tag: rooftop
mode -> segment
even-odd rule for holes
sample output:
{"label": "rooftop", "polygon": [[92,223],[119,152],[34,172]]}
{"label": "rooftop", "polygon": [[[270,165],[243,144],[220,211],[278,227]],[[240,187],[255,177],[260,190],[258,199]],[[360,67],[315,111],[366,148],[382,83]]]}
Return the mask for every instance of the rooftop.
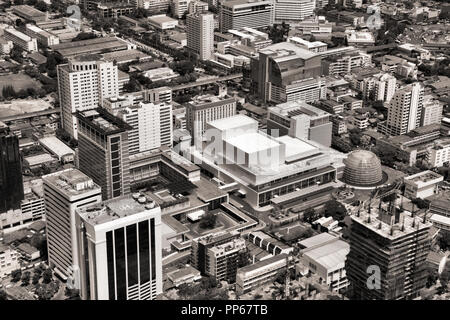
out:
{"label": "rooftop", "polygon": [[117,117],[111,114],[104,109],[100,107],[99,108],[83,111],[78,111],[77,114],[78,119],[80,119],[84,121],[104,134],[113,134],[133,129],[132,127]]}
{"label": "rooftop", "polygon": [[418,185],[425,184],[431,182],[436,183],[442,181],[443,181],[443,176],[432,171],[428,170],[426,171],[420,172],[416,174],[405,177],[404,179],[413,182]]}
{"label": "rooftop", "polygon": [[139,194],[128,195],[108,200],[79,209],[78,210],[79,215],[87,222],[93,225],[97,225],[109,222],[133,215],[145,212],[160,212],[159,208],[154,201],[152,201],[138,193]]}
{"label": "rooftop", "polygon": [[279,42],[281,43],[274,44],[260,50],[259,52],[269,55],[274,55],[274,60],[277,62],[281,62],[285,60],[289,60],[293,58],[297,58],[308,59],[318,56],[318,55],[306,49],[300,47],[293,43],[287,42]]}
{"label": "rooftop", "polygon": [[252,153],[261,151],[269,149],[276,147],[280,145],[276,140],[272,139],[265,135],[259,132],[250,132],[252,133],[247,133],[227,139],[227,143],[235,147],[248,153]]}
{"label": "rooftop", "polygon": [[315,261],[329,270],[338,268],[342,267],[345,263],[346,257],[350,250],[350,246],[347,242],[337,239],[335,240],[316,247],[312,248],[304,253],[304,255]]}
{"label": "rooftop", "polygon": [[269,112],[274,113],[291,118],[294,118],[301,115],[305,115],[311,117],[319,117],[328,116],[331,114],[329,113],[302,101],[292,101],[280,104],[273,107],[268,108]]}
{"label": "rooftop", "polygon": [[17,13],[22,13],[29,16],[33,17],[37,17],[44,16],[47,14],[31,6],[27,5],[15,5],[17,6],[12,6],[12,10]]}
{"label": "rooftop", "polygon": [[100,186],[94,183],[92,179],[77,169],[72,168],[53,173],[48,175],[43,176],[43,180],[45,184],[51,185],[54,189],[69,196],[80,195],[90,191],[96,191],[100,192]]}
{"label": "rooftop", "polygon": [[219,130],[224,131],[230,129],[238,128],[245,125],[258,124],[259,123],[255,120],[247,116],[239,114],[238,114],[234,116],[208,122],[209,125],[218,129]]}
{"label": "rooftop", "polygon": [[68,154],[72,154],[76,153],[69,147],[55,136],[50,136],[39,139],[39,143],[41,144],[52,151],[54,153],[59,157],[61,157]]}
{"label": "rooftop", "polygon": [[283,253],[282,254],[276,255],[258,262],[238,269],[239,274],[240,273],[245,273],[254,271],[280,261],[284,261],[288,258],[288,254]]}
{"label": "rooftop", "polygon": [[323,244],[331,240],[335,240],[337,238],[336,237],[328,233],[324,232],[314,236],[301,241],[299,243],[302,247],[307,248],[315,247]]}

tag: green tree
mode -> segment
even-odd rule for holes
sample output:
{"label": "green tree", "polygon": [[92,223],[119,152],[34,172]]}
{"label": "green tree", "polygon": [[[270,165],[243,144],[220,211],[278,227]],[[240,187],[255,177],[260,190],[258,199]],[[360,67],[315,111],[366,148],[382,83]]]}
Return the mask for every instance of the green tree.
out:
{"label": "green tree", "polygon": [[340,221],[344,219],[347,213],[347,211],[345,207],[339,202],[333,199],[334,200],[330,200],[325,203],[324,213],[325,217],[329,217],[329,216],[333,217],[333,219]]}
{"label": "green tree", "polygon": [[29,285],[30,281],[31,273],[29,271],[25,271],[27,272],[24,272],[21,278],[22,282],[22,286],[26,286]]}
{"label": "green tree", "polygon": [[3,98],[8,99],[16,98],[17,95],[15,91],[13,86],[11,85],[7,85],[2,88],[2,94]]}
{"label": "green tree", "polygon": [[215,227],[217,218],[217,215],[213,213],[209,212],[205,214],[201,217],[200,224],[199,224],[202,229],[211,229]]}
{"label": "green tree", "polygon": [[0,289],[0,301],[4,301],[8,300],[7,297],[7,296],[6,292],[2,289]]}
{"label": "green tree", "polygon": [[21,279],[22,275],[22,271],[20,269],[16,269],[11,272],[12,282],[17,282]]}
{"label": "green tree", "polygon": [[43,273],[42,275],[43,279],[43,283],[46,284],[50,283],[51,282],[53,277],[53,273],[51,269],[52,268],[47,268]]}
{"label": "green tree", "polygon": [[314,221],[316,217],[316,212],[314,208],[310,207],[305,210],[303,214],[303,221],[310,223]]}

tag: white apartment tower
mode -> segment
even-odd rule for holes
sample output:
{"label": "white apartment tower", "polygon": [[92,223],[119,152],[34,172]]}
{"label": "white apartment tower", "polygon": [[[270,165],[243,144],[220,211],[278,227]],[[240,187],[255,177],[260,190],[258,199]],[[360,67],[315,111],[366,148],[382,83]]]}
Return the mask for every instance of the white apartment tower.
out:
{"label": "white apartment tower", "polygon": [[76,215],[77,235],[79,245],[78,250],[80,265],[81,284],[80,295],[83,300],[154,300],[162,291],[161,209],[152,202],[148,202],[146,197],[138,193],[131,196],[120,197],[78,210]]}
{"label": "white apartment tower", "polygon": [[314,16],[314,11],[316,7],[316,0],[274,0],[274,4],[275,20],[276,23],[301,21],[307,18]]}
{"label": "white apartment tower", "polygon": [[189,1],[187,0],[171,0],[171,5],[170,3],[172,16],[178,19],[181,19],[183,16],[188,10]]}
{"label": "white apartment tower", "polygon": [[163,102],[157,103],[147,103],[139,102],[138,104],[124,108],[116,115],[130,125],[133,129],[129,131],[129,154],[131,155],[165,146],[172,147],[172,134],[173,130],[172,125],[172,105]]}
{"label": "white apartment tower", "polygon": [[421,114],[423,105],[424,93],[424,87],[419,83],[414,83],[396,91],[390,102],[386,124],[386,133],[392,135],[400,135],[405,134],[414,129],[420,126]]}
{"label": "white apartment tower", "polygon": [[102,61],[100,55],[85,55],[73,58],[68,64],[58,66],[57,70],[58,80],[58,87],[60,102],[62,110],[62,126],[73,138],[78,139],[78,127],[77,120],[74,113],[94,108],[101,104],[104,99],[118,96],[119,92],[118,75],[118,68],[111,62]]}
{"label": "white apartment tower", "polygon": [[102,201],[101,188],[89,177],[76,169],[67,169],[43,176],[44,196],[46,207],[47,233],[48,258],[49,264],[55,266],[55,271],[63,278],[68,280],[68,285],[79,289],[79,281],[78,256],[76,252],[77,244],[75,222],[75,210],[88,205],[99,203]]}
{"label": "white apartment tower", "polygon": [[207,60],[211,59],[214,51],[214,14],[207,14],[201,13],[199,14],[192,14],[188,15],[186,19],[187,31],[187,47],[192,50],[199,55],[200,60]]}

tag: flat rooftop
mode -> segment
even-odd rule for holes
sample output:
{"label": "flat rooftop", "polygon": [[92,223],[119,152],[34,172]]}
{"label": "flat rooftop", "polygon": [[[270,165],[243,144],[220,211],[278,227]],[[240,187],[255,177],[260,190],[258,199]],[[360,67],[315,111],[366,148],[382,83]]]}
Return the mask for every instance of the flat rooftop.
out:
{"label": "flat rooftop", "polygon": [[286,161],[293,161],[303,157],[304,158],[319,153],[319,149],[306,141],[286,135],[280,137],[274,138],[278,141],[286,145],[285,151],[285,155]]}
{"label": "flat rooftop", "polygon": [[104,134],[112,134],[125,131],[133,129],[133,128],[120,119],[109,113],[104,109],[99,107],[99,108],[83,111],[77,112],[77,117],[82,120],[83,120],[93,127],[99,131]]}
{"label": "flat rooftop", "polygon": [[[264,48],[258,52],[275,56],[273,58],[276,62],[280,62],[294,58],[310,59],[319,55],[306,49],[301,48],[294,43],[284,42],[279,42],[281,43],[274,44]],[[228,1],[227,4],[233,1]]]}
{"label": "flat rooftop", "polygon": [[230,129],[238,128],[245,125],[258,124],[258,122],[250,117],[239,114],[238,114],[234,116],[221,119],[208,122],[208,124],[222,131],[224,131]]}
{"label": "flat rooftop", "polygon": [[72,168],[53,173],[48,175],[43,176],[43,180],[45,184],[51,185],[54,189],[59,191],[63,193],[68,196],[75,196],[83,194],[87,192],[94,191],[100,193],[101,189],[100,186],[93,182],[91,178],[83,173],[77,169]]}
{"label": "flat rooftop", "polygon": [[252,133],[247,133],[227,139],[226,138],[226,142],[235,147],[248,153],[253,153],[273,148],[279,146],[279,144],[276,140],[272,139],[267,136],[262,134],[259,132],[250,132]]}
{"label": "flat rooftop", "polygon": [[350,246],[347,242],[340,240],[329,242],[304,252],[304,256],[306,256],[315,261],[329,270],[330,270],[342,267],[345,263],[346,257],[350,250]]}
{"label": "flat rooftop", "polygon": [[403,178],[406,180],[408,180],[417,184],[421,184],[425,183],[432,182],[436,183],[443,180],[443,176],[432,171],[428,170]]}
{"label": "flat rooftop", "polygon": [[149,21],[154,22],[160,24],[167,22],[178,22],[178,20],[172,18],[165,15],[156,15],[154,16],[148,17],[148,19]]}
{"label": "flat rooftop", "polygon": [[292,101],[280,104],[273,107],[267,109],[272,113],[294,118],[294,117],[302,115],[306,115],[310,117],[316,117],[329,116],[330,113],[306,103],[302,101]]}
{"label": "flat rooftop", "polygon": [[140,213],[151,210],[155,212],[160,212],[159,207],[152,201],[148,201],[148,199],[141,201],[128,194],[127,196],[120,197],[104,201],[100,203],[79,209],[78,212],[85,221],[93,225],[97,225],[113,221],[122,218]]}
{"label": "flat rooftop", "polygon": [[17,6],[12,6],[12,10],[16,13],[21,13],[28,16],[33,17],[37,17],[46,16],[46,13],[39,10],[31,6],[27,5],[15,5]]}

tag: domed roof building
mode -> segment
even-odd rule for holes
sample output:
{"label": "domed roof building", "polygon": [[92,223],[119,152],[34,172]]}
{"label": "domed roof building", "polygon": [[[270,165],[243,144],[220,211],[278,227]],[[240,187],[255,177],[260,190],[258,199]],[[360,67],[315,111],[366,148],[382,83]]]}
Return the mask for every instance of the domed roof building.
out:
{"label": "domed roof building", "polygon": [[377,185],[381,183],[383,179],[383,173],[381,167],[381,163],[379,159],[373,152],[365,150],[356,150],[352,151],[344,161],[345,166],[343,178],[345,182],[351,185],[360,186],[373,186]]}

